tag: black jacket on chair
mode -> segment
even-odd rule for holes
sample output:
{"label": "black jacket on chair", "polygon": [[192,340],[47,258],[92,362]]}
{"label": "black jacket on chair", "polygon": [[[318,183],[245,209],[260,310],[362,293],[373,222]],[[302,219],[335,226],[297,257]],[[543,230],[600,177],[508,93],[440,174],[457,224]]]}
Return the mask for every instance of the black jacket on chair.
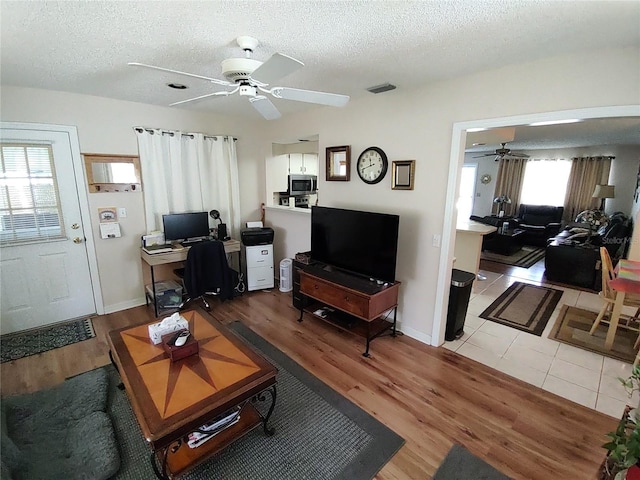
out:
{"label": "black jacket on chair", "polygon": [[184,284],[189,298],[195,298],[208,293],[215,293],[223,300],[231,298],[233,291],[231,271],[228,265],[224,244],[220,241],[215,240],[193,244],[188,252],[184,272]]}

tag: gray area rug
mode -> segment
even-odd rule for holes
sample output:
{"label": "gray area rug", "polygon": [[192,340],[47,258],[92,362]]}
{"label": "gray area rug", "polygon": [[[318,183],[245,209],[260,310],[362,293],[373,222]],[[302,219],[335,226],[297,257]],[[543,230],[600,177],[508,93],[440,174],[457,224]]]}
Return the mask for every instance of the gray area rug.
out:
{"label": "gray area rug", "polygon": [[95,335],[91,319],[83,319],[62,323],[33,330],[4,335],[0,337],[0,358],[2,363],[45,352],[50,350],[93,338]]}
{"label": "gray area rug", "polygon": [[[257,428],[182,478],[188,480],[310,479],[372,479],[404,443],[403,439],[373,417],[336,392],[240,322],[234,322],[228,327],[250,343],[277,367],[277,402],[269,425],[275,428],[275,436],[267,437],[261,428]],[[150,462],[151,449],[144,440],[125,392],[116,387],[120,380],[115,368],[109,364],[110,380],[110,403],[109,407],[121,452],[121,469],[112,480],[150,480],[155,478]],[[269,402],[255,405],[264,412]]]}
{"label": "gray area rug", "polygon": [[510,478],[474,455],[458,444],[454,444],[443,461],[438,468],[432,480],[510,480]]}
{"label": "gray area rug", "polygon": [[483,318],[539,336],[541,335],[555,308],[563,294],[562,290],[519,282],[515,282],[504,292],[486,309],[479,316]]}
{"label": "gray area rug", "polygon": [[545,257],[545,248],[540,248],[528,246],[523,246],[521,250],[511,255],[503,255],[488,251],[481,251],[481,259],[494,262],[525,268],[529,268]]}

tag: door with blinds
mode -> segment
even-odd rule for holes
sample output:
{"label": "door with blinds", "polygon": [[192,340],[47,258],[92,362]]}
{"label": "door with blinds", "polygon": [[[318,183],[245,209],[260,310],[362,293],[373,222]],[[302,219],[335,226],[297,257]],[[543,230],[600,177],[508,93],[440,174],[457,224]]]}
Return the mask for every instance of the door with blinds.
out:
{"label": "door with blinds", "polygon": [[1,334],[29,329],[95,314],[96,305],[74,168],[72,141],[69,131],[8,128],[5,123],[0,130],[0,296]]}

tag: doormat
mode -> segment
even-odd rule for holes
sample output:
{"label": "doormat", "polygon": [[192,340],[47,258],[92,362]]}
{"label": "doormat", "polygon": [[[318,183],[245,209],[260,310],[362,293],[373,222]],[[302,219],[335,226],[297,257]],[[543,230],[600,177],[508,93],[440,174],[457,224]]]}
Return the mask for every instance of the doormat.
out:
{"label": "doormat", "polygon": [[432,480],[510,480],[510,478],[471,453],[465,448],[457,444],[454,444],[443,461],[438,468]]}
{"label": "doormat", "polygon": [[545,257],[545,249],[536,247],[524,246],[521,250],[511,255],[502,255],[487,251],[481,251],[481,259],[483,260],[515,266],[523,268],[529,268],[540,260]]}
{"label": "doormat", "polygon": [[562,295],[563,291],[547,287],[533,285],[520,282],[515,282],[486,309],[481,313],[480,317],[536,335],[541,336],[544,329]]}
{"label": "doormat", "polygon": [[[247,480],[328,479],[370,480],[391,459],[404,443],[404,439],[366,412],[306,370],[281,351],[237,320],[227,326],[267,358],[277,369],[277,401],[268,425],[276,430],[274,436],[266,436],[262,428],[256,428],[228,446],[209,460],[182,476],[181,480],[238,479]],[[145,440],[125,391],[116,388],[121,379],[113,366],[108,364],[110,387],[108,412],[112,419],[121,454],[121,468],[112,480],[156,479],[150,463],[151,448]],[[254,405],[265,414],[270,402],[258,402]]]}
{"label": "doormat", "polygon": [[638,336],[637,332],[622,328],[617,329],[612,349],[608,350],[603,347],[608,329],[608,324],[601,323],[592,336],[588,334],[596,318],[599,313],[567,305],[563,305],[560,313],[549,335],[551,339],[629,363],[633,363],[637,353],[633,346]]}
{"label": "doormat", "polygon": [[0,363],[16,360],[25,357],[41,353],[89,339],[95,337],[95,332],[90,318],[70,321],[54,325],[22,332],[13,333],[0,336]]}

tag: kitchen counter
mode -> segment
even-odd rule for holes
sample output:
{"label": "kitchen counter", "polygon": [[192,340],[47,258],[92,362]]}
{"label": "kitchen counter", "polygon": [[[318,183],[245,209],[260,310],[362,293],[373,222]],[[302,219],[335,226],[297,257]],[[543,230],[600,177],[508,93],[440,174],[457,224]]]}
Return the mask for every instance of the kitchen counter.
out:
{"label": "kitchen counter", "polygon": [[480,256],[482,248],[482,244],[483,236],[497,231],[496,227],[469,220],[466,221],[459,221],[456,227],[456,236],[454,252],[456,263],[455,267],[460,270],[466,271],[477,275],[479,270]]}

